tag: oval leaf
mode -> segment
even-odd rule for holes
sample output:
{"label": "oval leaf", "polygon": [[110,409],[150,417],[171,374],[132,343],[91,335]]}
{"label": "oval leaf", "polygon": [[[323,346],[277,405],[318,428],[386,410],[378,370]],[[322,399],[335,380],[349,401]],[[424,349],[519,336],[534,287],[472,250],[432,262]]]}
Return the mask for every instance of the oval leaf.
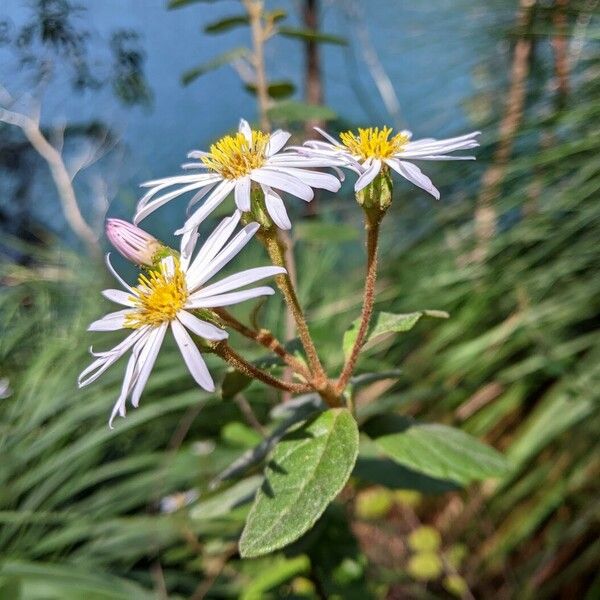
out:
{"label": "oval leaf", "polygon": [[346,483],[352,471],[358,452],[359,440],[356,422],[347,409],[334,409],[320,414],[284,436],[276,446],[265,471],[265,480],[257,494],[240,540],[240,553],[243,558],[266,554],[290,544],[310,529]]}
{"label": "oval leaf", "polygon": [[305,41],[310,41],[318,43],[326,43],[344,46],[348,44],[347,39],[343,37],[331,34],[324,33],[311,29],[303,29],[288,27],[280,27],[278,33],[285,37],[299,39]]}
{"label": "oval leaf", "polygon": [[219,55],[213,59],[195,67],[183,73],[181,80],[183,85],[187,85],[206,73],[246,56],[248,52],[247,48],[242,47],[238,47]]}
{"label": "oval leaf", "polygon": [[223,18],[204,27],[204,32],[208,34],[216,34],[223,33],[237,27],[241,26],[248,25],[249,21],[249,17],[245,14],[241,14]]}
{"label": "oval leaf", "polygon": [[508,462],[500,453],[461,430],[444,425],[419,423],[409,418],[393,415],[377,416],[368,421],[364,430],[385,454],[399,464],[432,477],[453,481],[465,485],[473,481],[486,479],[492,477],[502,477],[508,474],[509,468]]}
{"label": "oval leaf", "polygon": [[290,122],[300,122],[312,120],[321,120],[325,121],[335,119],[337,115],[334,111],[325,106],[313,105],[297,101],[287,100],[277,103],[267,111],[270,118],[275,121],[287,123]]}

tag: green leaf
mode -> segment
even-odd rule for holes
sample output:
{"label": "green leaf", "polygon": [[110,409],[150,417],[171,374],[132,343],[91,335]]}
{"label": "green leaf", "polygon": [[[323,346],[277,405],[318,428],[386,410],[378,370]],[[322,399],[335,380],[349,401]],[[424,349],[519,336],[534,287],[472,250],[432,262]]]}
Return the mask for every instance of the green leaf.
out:
{"label": "green leaf", "polygon": [[[267,91],[269,96],[274,99],[281,99],[289,97],[294,93],[296,88],[292,82],[286,80],[282,80],[269,83]],[[253,84],[247,84],[243,87],[249,92],[255,95],[256,93],[256,86]]]}
{"label": "green leaf", "polygon": [[227,444],[231,446],[244,448],[245,449],[254,447],[262,441],[262,437],[253,429],[238,421],[231,421],[221,428],[221,439]]}
{"label": "green leaf", "polygon": [[288,123],[291,122],[302,122],[310,120],[323,120],[323,121],[335,119],[337,116],[335,112],[329,108],[324,106],[314,105],[296,101],[287,100],[276,104],[268,110],[268,114],[271,119],[275,121]]}
{"label": "green leaf", "polygon": [[224,18],[209,24],[204,27],[204,32],[208,34],[217,34],[225,32],[240,26],[247,25],[249,22],[249,17],[245,13]]}
{"label": "green leaf", "polygon": [[245,56],[248,52],[247,48],[243,47],[238,47],[217,56],[213,59],[184,72],[181,79],[184,86],[189,84],[199,77],[209,72]]}
{"label": "green leaf", "polygon": [[321,244],[338,243],[357,240],[360,236],[359,230],[353,226],[345,224],[314,221],[315,222],[304,222],[298,223],[295,227],[294,232],[297,239]]}
{"label": "green leaf", "polygon": [[[385,312],[377,312],[371,322],[369,329],[363,348],[376,344],[385,336],[394,333],[406,332],[413,328],[416,324],[423,316],[427,316],[437,318],[449,318],[448,312],[435,310],[425,310],[411,313],[401,314],[397,314]],[[360,324],[360,318],[354,321],[346,331],[343,338],[343,349],[345,356],[348,356],[356,340]]]}
{"label": "green leaf", "polygon": [[396,415],[381,415],[373,418],[366,423],[364,430],[386,455],[399,464],[427,475],[452,481],[465,485],[473,481],[486,479],[492,477],[503,477],[509,473],[509,464],[500,453],[459,429],[439,424],[427,424],[419,423],[409,418]]}
{"label": "green leaf", "polygon": [[257,569],[255,573],[252,581],[244,585],[244,589],[239,600],[257,600],[265,597],[265,593],[274,588],[281,585],[293,577],[310,572],[310,559],[305,555],[300,555],[292,558],[279,557],[275,560],[271,560],[267,569]]}
{"label": "green leaf", "polygon": [[227,489],[219,492],[197,504],[191,509],[190,514],[191,518],[197,520],[208,520],[227,515],[230,511],[247,502],[251,501],[262,481],[261,475],[255,475],[237,482]]}
{"label": "green leaf", "polygon": [[265,471],[265,480],[256,497],[240,540],[240,553],[243,558],[263,555],[283,547],[296,540],[312,527],[331,501],[335,498],[349,478],[358,453],[358,429],[354,419],[347,409],[335,409],[321,413],[283,437],[276,446]]}
{"label": "green leaf", "polygon": [[284,37],[299,39],[305,41],[312,41],[318,43],[326,43],[344,46],[348,44],[347,38],[331,34],[324,33],[310,29],[303,29],[288,27],[280,27],[277,32]]}

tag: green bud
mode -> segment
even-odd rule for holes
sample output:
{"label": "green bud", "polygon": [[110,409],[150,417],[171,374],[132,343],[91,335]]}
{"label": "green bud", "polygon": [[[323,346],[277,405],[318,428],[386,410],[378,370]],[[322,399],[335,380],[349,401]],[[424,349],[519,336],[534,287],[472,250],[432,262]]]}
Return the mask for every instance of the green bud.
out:
{"label": "green bud", "polygon": [[258,222],[262,230],[269,230],[273,228],[274,224],[266,208],[264,193],[260,187],[253,184],[251,192],[251,200],[250,211],[242,213],[242,221],[245,225],[251,222]]}
{"label": "green bud", "polygon": [[378,213],[382,216],[387,210],[392,203],[393,187],[392,179],[387,166],[383,166],[379,173],[371,183],[356,193],[357,202],[368,212],[373,212]]}

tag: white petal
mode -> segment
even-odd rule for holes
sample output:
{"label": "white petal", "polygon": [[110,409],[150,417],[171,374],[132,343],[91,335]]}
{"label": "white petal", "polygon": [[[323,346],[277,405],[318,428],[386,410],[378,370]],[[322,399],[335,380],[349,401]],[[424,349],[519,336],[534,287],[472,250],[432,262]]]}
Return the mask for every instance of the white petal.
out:
{"label": "white petal", "polygon": [[238,131],[243,134],[247,141],[251,149],[253,144],[252,135],[252,130],[249,124],[246,120],[242,118],[239,122]]}
{"label": "white petal", "polygon": [[134,407],[138,406],[141,395],[146,384],[159,352],[167,329],[168,323],[164,322],[158,327],[154,328],[147,341],[143,350],[140,354],[138,364],[138,369],[139,373],[132,392],[131,401]]}
{"label": "white petal", "polygon": [[184,225],[184,227],[174,232],[179,235],[186,231],[194,228],[201,224],[206,218],[227,196],[231,192],[235,185],[235,181],[224,180],[216,187],[201,207],[194,212]]}
{"label": "white petal", "polygon": [[205,298],[196,299],[194,294],[188,299],[187,308],[213,308],[232,305],[242,302],[249,299],[261,296],[266,296],[274,294],[274,290],[270,287],[264,286],[241,291],[218,295]]}
{"label": "white petal", "polygon": [[[222,220],[205,241],[194,260],[187,270],[188,287],[191,281],[201,276],[203,270],[225,245],[239,222],[242,214],[236,210],[231,216]],[[189,288],[191,292],[193,288]]]}
{"label": "white petal", "polygon": [[266,150],[266,156],[270,157],[280,151],[287,142],[292,135],[288,132],[278,129],[270,135],[270,138]]}
{"label": "white petal", "polygon": [[333,175],[326,173],[299,168],[289,167],[271,167],[275,170],[293,175],[308,185],[314,188],[325,189],[333,192],[337,192],[340,189],[341,185],[340,181]]}
{"label": "white petal", "polygon": [[423,189],[438,199],[440,198],[440,193],[427,176],[423,174],[419,168],[411,163],[393,159],[389,159],[385,161],[389,166],[412,183]]}
{"label": "white petal", "polygon": [[113,289],[106,289],[101,292],[105,297],[113,302],[126,306],[133,307],[135,306],[130,293],[125,292],[121,290]]}
{"label": "white petal", "polygon": [[215,186],[215,183],[212,183],[201,189],[196,193],[194,195],[190,200],[187,207],[186,212],[187,217],[191,212],[191,208],[196,204],[203,198],[210,193],[211,193]]}
{"label": "white petal", "polygon": [[109,428],[113,430],[113,422],[116,415],[125,416],[126,411],[125,407],[128,394],[129,394],[137,360],[137,356],[132,353],[128,361],[124,375],[120,394],[113,407],[109,420]]}
{"label": "white petal", "polygon": [[110,258],[110,253],[107,253],[106,256],[105,261],[108,269],[118,282],[127,290],[133,293],[132,287],[126,282],[123,279],[117,272],[112,265]]}
{"label": "white petal", "polygon": [[233,259],[253,237],[259,227],[259,223],[250,223],[239,232],[203,269],[195,272],[189,278],[188,289],[191,291],[207,281]]}
{"label": "white petal", "polygon": [[172,331],[188,369],[195,380],[205,391],[213,392],[215,388],[212,378],[198,349],[184,327],[176,319],[170,323]]}
{"label": "white petal", "polygon": [[266,208],[273,221],[280,229],[287,230],[291,229],[291,223],[283,202],[280,196],[273,190],[269,186],[261,185],[264,195]]}
{"label": "white petal", "polygon": [[113,312],[106,315],[100,319],[93,322],[88,326],[88,331],[112,331],[124,328],[125,316],[133,314],[136,312],[125,308],[124,310]]}
{"label": "white petal", "polygon": [[182,234],[180,245],[180,251],[181,257],[180,262],[182,270],[186,272],[190,263],[191,257],[196,246],[199,235],[197,227],[187,231]]}
{"label": "white petal", "polygon": [[288,192],[306,201],[311,201],[314,195],[312,189],[295,176],[282,172],[267,168],[261,168],[253,170],[250,176],[254,181]]}
{"label": "white petal", "polygon": [[251,202],[251,198],[250,193],[251,182],[250,178],[246,176],[236,182],[235,189],[235,202],[238,209],[243,212],[247,212],[250,211]]}
{"label": "white petal", "polygon": [[[213,185],[221,176],[213,176],[209,179],[206,179],[177,189],[161,196],[142,206],[139,205],[132,223],[137,224],[157,209],[173,199],[190,191],[209,185]],[[195,176],[198,178],[203,176]]]}
{"label": "white petal", "polygon": [[341,145],[339,144],[341,143],[329,134],[320,128],[319,127],[315,127],[313,128],[335,146]]}
{"label": "white petal", "polygon": [[355,184],[355,191],[357,192],[364,188],[374,180],[378,174],[381,168],[381,161],[378,159],[373,159],[368,165],[366,169],[360,176],[357,180]]}
{"label": "white petal", "polygon": [[182,324],[195,334],[205,339],[212,340],[222,340],[228,338],[228,333],[215,325],[202,320],[198,318],[194,315],[184,310],[178,312],[177,317]]}
{"label": "white petal", "polygon": [[208,297],[223,293],[228,292],[253,283],[262,279],[285,273],[286,273],[286,268],[275,266],[261,267],[248,269],[227,277],[219,281],[208,286],[204,287],[193,295],[194,298],[199,298]]}

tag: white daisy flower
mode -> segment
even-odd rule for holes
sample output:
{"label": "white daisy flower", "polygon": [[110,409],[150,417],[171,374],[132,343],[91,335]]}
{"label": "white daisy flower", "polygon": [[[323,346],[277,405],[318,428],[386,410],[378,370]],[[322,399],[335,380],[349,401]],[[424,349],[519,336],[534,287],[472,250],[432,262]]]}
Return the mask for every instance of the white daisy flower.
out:
{"label": "white daisy flower", "polygon": [[311,201],[314,195],[312,187],[337,192],[341,182],[333,175],[312,170],[324,166],[332,166],[332,161],[318,158],[308,158],[302,153],[282,150],[292,134],[279,129],[270,134],[252,130],[247,121],[241,118],[238,133],[225,136],[211,146],[209,152],[194,150],[187,157],[197,161],[181,165],[185,169],[200,169],[199,173],[169,177],[147,182],[141,186],[151,188],[139,201],[134,219],[135,224],[169,201],[188,192],[195,192],[189,203],[189,209],[202,199],[206,198],[201,206],[191,213],[183,228],[175,233],[182,233],[194,229],[223,202],[230,193],[234,192],[236,207],[243,212],[251,211],[251,188],[260,186],[264,194],[266,208],[274,223],[282,229],[289,229],[291,224],[280,193],[286,192],[307,202]]}
{"label": "white daisy flower", "polygon": [[206,340],[223,340],[229,336],[226,331],[193,315],[194,309],[208,309],[236,304],[249,299],[274,294],[271,287],[257,287],[244,290],[239,289],[262,279],[284,273],[285,269],[273,266],[248,269],[207,285],[208,281],[228,264],[251,239],[259,227],[257,223],[250,223],[229,240],[239,221],[241,215],[237,210],[232,216],[224,219],[206,240],[192,261],[191,256],[198,236],[195,231],[183,237],[182,243],[187,249],[179,259],[171,256],[162,259],[158,269],[140,275],[136,286],[129,286],[114,270],[107,255],[107,266],[126,291],[115,289],[103,290],[103,296],[126,308],[110,313],[88,326],[90,331],[132,330],[128,336],[111,350],[91,353],[97,358],[79,375],[78,384],[82,387],[94,381],[122,356],[131,350],[122,385],[121,393],[114,406],[109,422],[110,427],[117,413],[125,417],[127,397],[131,396],[131,404],[136,408],[168,328],[170,328],[184,360],[192,376],[201,387],[210,392],[215,390],[214,382],[199,351],[187,330]]}
{"label": "white daisy flower", "polygon": [[393,130],[389,127],[358,129],[358,134],[350,131],[340,134],[340,141],[320,129],[315,128],[327,141],[308,141],[304,144],[307,158],[314,160],[330,158],[331,162],[328,166],[340,166],[340,160],[344,160],[344,166],[357,172],[359,176],[355,185],[355,191],[358,192],[372,182],[383,168],[388,167],[438,199],[441,195],[429,178],[415,165],[409,161],[474,160],[475,156],[449,155],[449,152],[471,149],[480,146],[475,137],[481,133],[477,131],[461,136],[439,140],[432,138],[411,141],[412,134],[408,131],[402,131],[393,135]]}

